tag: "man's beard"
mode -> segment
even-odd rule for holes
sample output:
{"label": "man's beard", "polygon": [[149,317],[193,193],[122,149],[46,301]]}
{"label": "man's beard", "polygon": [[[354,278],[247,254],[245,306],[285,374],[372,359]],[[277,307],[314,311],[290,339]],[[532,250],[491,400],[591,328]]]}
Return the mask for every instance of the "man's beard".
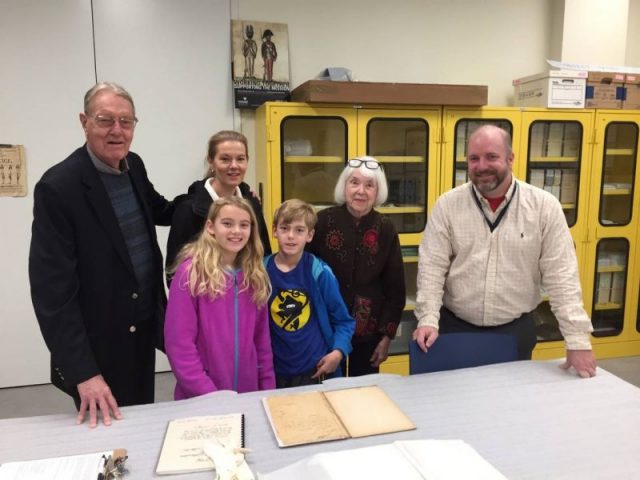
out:
{"label": "man's beard", "polygon": [[499,173],[495,171],[491,171],[487,172],[481,172],[480,176],[484,176],[485,173],[488,173],[494,177],[490,182],[485,181],[481,181],[474,175],[471,176],[472,182],[478,191],[484,194],[488,194],[492,192],[501,185],[502,185],[506,178],[508,172]]}

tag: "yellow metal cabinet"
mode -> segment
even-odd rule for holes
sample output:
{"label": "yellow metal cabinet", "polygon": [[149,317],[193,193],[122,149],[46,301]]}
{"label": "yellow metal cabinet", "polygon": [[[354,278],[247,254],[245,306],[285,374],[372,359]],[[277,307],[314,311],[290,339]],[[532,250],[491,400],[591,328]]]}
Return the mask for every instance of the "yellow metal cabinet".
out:
{"label": "yellow metal cabinet", "polygon": [[357,156],[366,155],[375,156],[384,167],[389,186],[389,197],[387,203],[377,209],[389,217],[398,231],[406,264],[407,304],[396,337],[390,347],[392,355],[383,368],[385,372],[389,365],[406,362],[409,341],[416,322],[413,311],[415,305],[417,264],[417,246],[426,223],[428,209],[432,206],[439,192],[440,171],[438,163],[441,126],[441,108],[386,108],[268,102],[256,111],[256,173],[265,216],[271,220],[276,209],[285,199],[298,198],[311,202],[318,210],[333,204],[333,190],[339,175],[348,159]]}
{"label": "yellow metal cabinet", "polygon": [[596,111],[592,165],[592,182],[589,189],[590,203],[587,233],[587,251],[584,266],[586,280],[583,284],[587,309],[591,316],[594,327],[594,348],[599,357],[640,355],[640,335],[638,331],[638,273],[640,262],[638,251],[640,211],[640,180],[638,143],[640,127],[640,116],[638,112],[612,111]]}
{"label": "yellow metal cabinet", "polygon": [[[640,255],[636,252],[640,238],[639,218],[640,212],[638,154],[638,134],[640,115],[635,111],[575,110],[497,107],[466,108],[462,107],[380,107],[268,102],[258,109],[256,117],[257,177],[267,220],[284,199],[299,197],[321,208],[333,203],[333,186],[347,159],[361,155],[373,155],[383,164],[390,186],[390,201],[380,208],[396,225],[402,243],[407,287],[407,304],[396,339],[392,342],[389,359],[380,367],[383,372],[408,374],[408,343],[416,323],[413,313],[415,306],[418,247],[428,212],[440,194],[466,181],[466,141],[473,128],[486,123],[500,125],[511,133],[515,157],[514,176],[546,189],[559,198],[575,243],[586,310],[592,316],[595,329],[593,343],[598,358],[640,354]],[[538,344],[533,358],[556,358],[564,355],[564,345],[547,301],[543,301],[538,308]]]}
{"label": "yellow metal cabinet", "polygon": [[[593,110],[574,111],[573,110],[523,109],[519,127],[520,143],[519,162],[524,168],[521,174],[527,182],[553,194],[561,202],[576,248],[576,254],[581,275],[581,284],[585,285],[587,278],[584,266],[586,250],[589,197],[591,182],[591,166],[593,134]],[[536,308],[538,344],[534,353],[535,358],[552,358],[564,355],[564,346],[556,318],[551,311],[549,301],[545,300]],[[583,298],[586,305],[589,298],[583,288]]]}

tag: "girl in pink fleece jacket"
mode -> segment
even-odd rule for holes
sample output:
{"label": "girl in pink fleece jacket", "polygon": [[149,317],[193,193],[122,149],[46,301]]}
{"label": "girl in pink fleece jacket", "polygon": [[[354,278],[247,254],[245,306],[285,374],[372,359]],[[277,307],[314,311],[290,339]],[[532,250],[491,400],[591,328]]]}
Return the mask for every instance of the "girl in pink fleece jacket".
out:
{"label": "girl in pink fleece jacket", "polygon": [[168,358],[177,381],[174,396],[176,400],[192,397],[219,390],[231,390],[243,392],[275,388],[275,384],[268,319],[267,302],[270,292],[270,284],[262,262],[263,250],[258,232],[256,218],[250,205],[239,197],[234,196],[218,199],[212,204],[203,230],[195,241],[184,246],[177,258],[175,272],[171,283],[165,321],[165,345]]}

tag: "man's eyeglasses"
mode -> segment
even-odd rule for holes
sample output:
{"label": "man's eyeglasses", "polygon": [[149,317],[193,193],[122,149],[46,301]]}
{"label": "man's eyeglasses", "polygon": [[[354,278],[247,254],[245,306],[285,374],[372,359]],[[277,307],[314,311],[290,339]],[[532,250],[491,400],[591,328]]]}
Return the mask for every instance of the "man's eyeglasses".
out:
{"label": "man's eyeglasses", "polygon": [[114,126],[117,121],[122,129],[126,130],[130,130],[134,128],[138,121],[137,117],[118,117],[118,118],[106,115],[96,115],[93,117],[95,124],[102,128],[110,128]]}
{"label": "man's eyeglasses", "polygon": [[378,162],[374,160],[349,159],[348,164],[349,166],[354,168],[358,168],[363,164],[364,164],[366,168],[373,170],[379,169],[377,168],[383,169],[382,165]]}

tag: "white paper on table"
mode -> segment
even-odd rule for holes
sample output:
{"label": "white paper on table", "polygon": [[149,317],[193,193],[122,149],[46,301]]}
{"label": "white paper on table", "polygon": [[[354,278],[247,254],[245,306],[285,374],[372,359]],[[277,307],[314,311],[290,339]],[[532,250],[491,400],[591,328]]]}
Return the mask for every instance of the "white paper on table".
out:
{"label": "white paper on table", "polygon": [[95,479],[103,470],[105,462],[104,458],[111,456],[113,451],[105,452],[34,460],[30,461],[8,462],[0,466],[0,480],[74,480]]}
{"label": "white paper on table", "polygon": [[260,480],[298,480],[302,478],[306,480],[351,480],[355,478],[365,478],[369,480],[386,480],[391,479],[414,480],[453,480],[471,478],[475,480],[507,480],[502,474],[483,458],[469,445],[461,440],[410,440],[363,448],[316,454],[311,457],[270,473],[257,475]]}

